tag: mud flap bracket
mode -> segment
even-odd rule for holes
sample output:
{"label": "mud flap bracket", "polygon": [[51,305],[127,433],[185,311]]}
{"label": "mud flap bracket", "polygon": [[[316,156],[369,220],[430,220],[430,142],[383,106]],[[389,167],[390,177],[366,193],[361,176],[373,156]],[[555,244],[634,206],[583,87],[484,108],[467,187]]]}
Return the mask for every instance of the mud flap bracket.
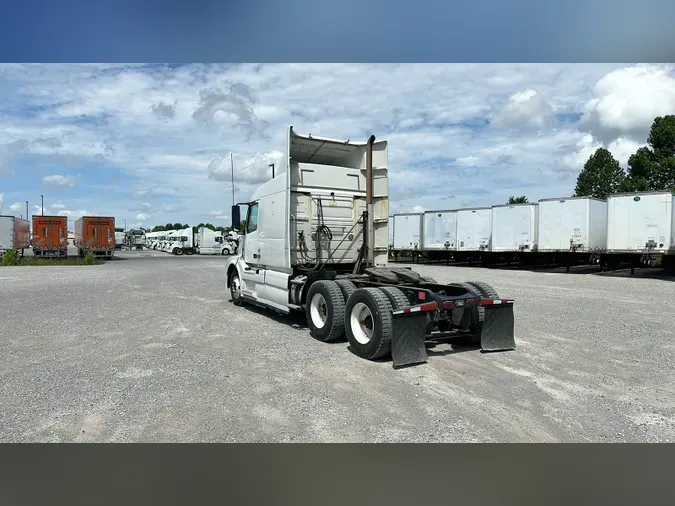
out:
{"label": "mud flap bracket", "polygon": [[426,363],[428,358],[425,345],[427,320],[427,314],[423,312],[418,313],[394,314],[392,319],[393,327],[391,350],[394,369],[405,366],[417,364]]}
{"label": "mud flap bracket", "polygon": [[516,347],[514,335],[514,317],[512,304],[505,304],[503,305],[493,305],[485,306],[485,314],[481,331],[481,347],[482,351],[500,351],[515,350]]}

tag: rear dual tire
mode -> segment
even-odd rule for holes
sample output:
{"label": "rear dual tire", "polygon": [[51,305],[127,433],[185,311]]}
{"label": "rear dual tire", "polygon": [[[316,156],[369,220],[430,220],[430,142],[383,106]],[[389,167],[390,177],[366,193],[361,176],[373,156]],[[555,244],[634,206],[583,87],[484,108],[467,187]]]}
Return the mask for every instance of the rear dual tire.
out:
{"label": "rear dual tire", "polygon": [[[481,339],[481,334],[485,313],[485,308],[477,305],[472,308],[470,336],[460,338],[460,343],[471,345],[480,345]],[[471,281],[462,284],[467,290],[485,298],[499,298],[499,297],[495,289],[490,285],[486,283],[477,281]]]}
{"label": "rear dual tire", "polygon": [[322,280],[312,284],[307,292],[306,313],[310,333],[314,338],[323,342],[333,342],[346,337],[354,353],[360,357],[372,360],[390,355],[393,332],[392,311],[407,306],[409,301],[402,291],[394,287],[372,288],[358,288],[349,280],[326,281]]}
{"label": "rear dual tire", "polygon": [[344,337],[345,311],[345,299],[341,288],[335,281],[321,280],[311,284],[307,294],[306,313],[310,334],[316,339],[323,342],[333,342]]}
{"label": "rear dual tire", "polygon": [[347,301],[345,323],[347,338],[352,349],[358,356],[370,360],[374,360],[388,356],[391,352],[391,343],[393,336],[393,321],[392,312],[409,305],[408,299],[400,289],[393,287],[384,287],[380,288],[362,288],[355,291]]}

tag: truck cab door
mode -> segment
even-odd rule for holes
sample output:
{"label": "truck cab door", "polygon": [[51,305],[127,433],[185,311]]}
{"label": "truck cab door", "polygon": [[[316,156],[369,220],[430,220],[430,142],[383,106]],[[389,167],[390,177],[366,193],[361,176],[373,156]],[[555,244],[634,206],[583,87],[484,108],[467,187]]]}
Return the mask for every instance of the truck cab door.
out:
{"label": "truck cab door", "polygon": [[260,267],[260,263],[259,212],[259,201],[249,205],[246,223],[245,235],[246,245],[244,251],[244,259],[248,266],[241,275],[244,282],[242,288],[242,293],[256,299],[260,299],[260,292],[264,287],[264,275],[263,271]]}
{"label": "truck cab door", "polygon": [[258,224],[259,208],[259,201],[250,205],[248,210],[245,233],[246,241],[246,247],[244,253],[244,259],[248,265],[257,265],[260,263],[259,238]]}

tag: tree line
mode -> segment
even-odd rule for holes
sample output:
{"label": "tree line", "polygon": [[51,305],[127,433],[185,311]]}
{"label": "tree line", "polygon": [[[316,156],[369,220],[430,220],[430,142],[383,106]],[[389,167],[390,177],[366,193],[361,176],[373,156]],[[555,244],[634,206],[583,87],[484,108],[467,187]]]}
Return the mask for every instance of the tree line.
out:
{"label": "tree line", "polygon": [[[578,177],[573,196],[605,199],[612,194],[624,192],[647,191],[675,191],[675,115],[668,115],[655,118],[650,129],[647,146],[641,147],[629,157],[625,171],[607,148],[600,147],[588,159]],[[528,203],[528,198],[524,196],[518,197],[510,196],[507,204]]]}
{"label": "tree line", "polygon": [[[164,231],[183,230],[191,227],[187,224],[175,223],[169,223],[165,225],[160,225],[156,226],[151,229],[141,229],[147,232],[159,232]],[[204,227],[216,232],[228,232],[232,230],[232,227],[216,226],[210,223],[200,223],[197,225],[192,227],[192,229],[196,234],[200,228]],[[243,220],[242,227],[239,229],[242,230],[245,225],[245,220]]]}
{"label": "tree line", "polygon": [[599,148],[589,157],[578,177],[574,196],[596,197],[604,199],[613,193],[643,191],[675,191],[675,114],[655,118],[651,127],[648,139],[648,145],[640,148],[627,161],[628,168],[625,172],[621,165],[606,148]]}
{"label": "tree line", "polygon": [[154,227],[148,231],[155,232],[166,231],[183,230],[188,228],[192,228],[196,232],[202,227],[208,228],[213,231],[222,232],[227,232],[232,229],[230,227],[216,226],[210,223],[201,223],[198,225],[191,227],[187,224],[175,223],[169,223],[165,225],[159,225]]}

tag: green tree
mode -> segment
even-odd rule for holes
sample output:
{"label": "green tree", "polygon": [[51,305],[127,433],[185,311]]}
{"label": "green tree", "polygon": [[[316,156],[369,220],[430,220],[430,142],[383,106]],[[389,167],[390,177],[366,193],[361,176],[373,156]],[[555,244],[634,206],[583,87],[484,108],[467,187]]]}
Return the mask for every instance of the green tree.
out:
{"label": "green tree", "polygon": [[664,159],[675,157],[675,115],[669,115],[661,117],[656,117],[652,125],[648,139],[648,143],[657,160],[666,160]]}
{"label": "green tree", "polygon": [[244,233],[244,232],[246,228],[246,219],[242,219],[240,224],[239,231],[240,233]]}
{"label": "green tree", "polygon": [[164,226],[155,226],[152,230],[152,232],[158,232],[167,230],[168,229]]}
{"label": "green tree", "polygon": [[528,199],[526,196],[522,196],[518,197],[510,196],[508,200],[507,204],[511,205],[512,204],[521,204],[528,203]]}
{"label": "green tree", "polygon": [[587,196],[599,198],[607,198],[608,195],[621,191],[624,186],[625,174],[619,163],[606,148],[598,148],[588,159],[579,175],[575,189],[575,196]]}
{"label": "green tree", "polygon": [[629,168],[627,177],[622,188],[626,191],[644,191],[675,190],[675,114],[655,118],[652,124],[648,138],[648,146],[639,148],[629,159],[628,164]]}
{"label": "green tree", "polygon": [[628,173],[622,185],[622,191],[646,191],[652,189],[656,183],[655,179],[657,166],[654,154],[648,147],[641,147],[628,159]]}
{"label": "green tree", "polygon": [[655,162],[652,190],[675,190],[675,115],[669,115],[655,118],[651,128],[648,140]]}

